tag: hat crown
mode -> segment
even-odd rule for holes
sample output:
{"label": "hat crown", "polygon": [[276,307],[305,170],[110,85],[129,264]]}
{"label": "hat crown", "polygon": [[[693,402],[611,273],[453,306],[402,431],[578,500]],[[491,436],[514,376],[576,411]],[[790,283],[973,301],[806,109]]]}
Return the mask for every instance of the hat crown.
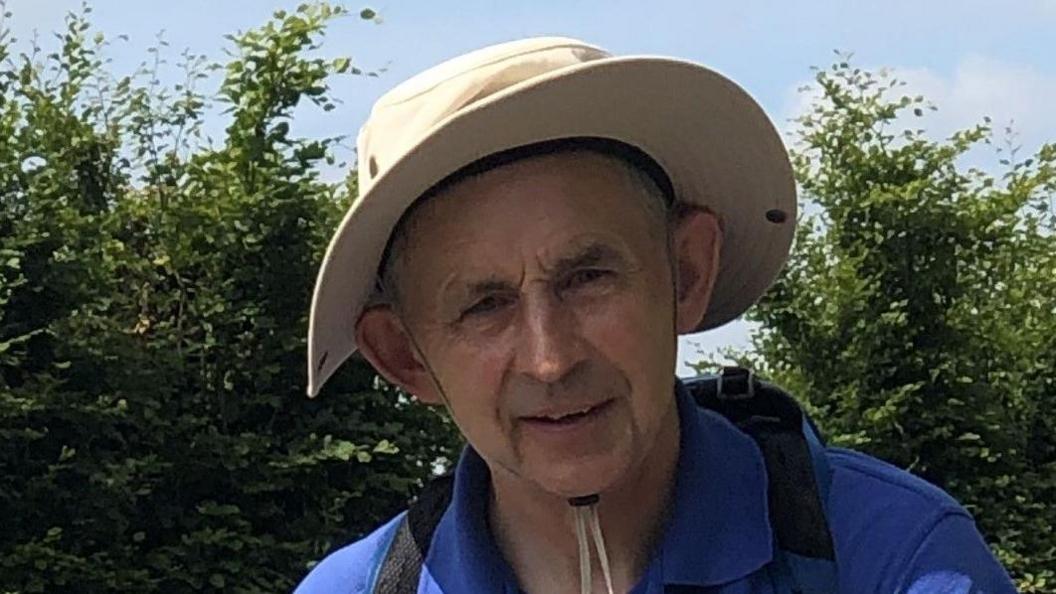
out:
{"label": "hat crown", "polygon": [[574,39],[559,37],[540,37],[505,43],[484,48],[441,63],[403,82],[382,96],[374,105],[367,121],[362,128],[357,139],[359,194],[364,195],[393,163],[397,162],[442,122],[470,108],[479,101],[527,80],[582,63],[609,57],[609,53],[599,48]]}

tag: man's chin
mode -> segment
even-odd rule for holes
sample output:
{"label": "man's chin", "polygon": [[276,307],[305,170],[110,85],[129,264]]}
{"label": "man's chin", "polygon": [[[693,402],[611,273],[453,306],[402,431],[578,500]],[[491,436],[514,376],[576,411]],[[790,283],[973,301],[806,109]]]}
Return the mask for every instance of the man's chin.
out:
{"label": "man's chin", "polygon": [[567,499],[589,495],[605,493],[613,488],[627,472],[624,461],[608,460],[578,460],[574,462],[552,462],[539,473],[535,473],[535,483],[544,491],[552,495]]}

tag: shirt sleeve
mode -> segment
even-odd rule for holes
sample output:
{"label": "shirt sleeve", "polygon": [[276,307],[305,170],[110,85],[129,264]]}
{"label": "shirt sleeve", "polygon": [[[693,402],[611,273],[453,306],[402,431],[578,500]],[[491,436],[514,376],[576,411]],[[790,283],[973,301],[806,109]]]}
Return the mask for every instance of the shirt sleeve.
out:
{"label": "shirt sleeve", "polygon": [[993,555],[970,517],[962,513],[952,513],[943,516],[925,536],[920,545],[912,556],[901,585],[896,591],[900,594],[1016,594],[1016,589],[1007,573]]}
{"label": "shirt sleeve", "polygon": [[375,570],[380,566],[382,559],[400,522],[404,516],[405,512],[394,518],[371,534],[361,540],[346,546],[330,554],[314,567],[295,589],[294,594],[368,594],[371,588]]}

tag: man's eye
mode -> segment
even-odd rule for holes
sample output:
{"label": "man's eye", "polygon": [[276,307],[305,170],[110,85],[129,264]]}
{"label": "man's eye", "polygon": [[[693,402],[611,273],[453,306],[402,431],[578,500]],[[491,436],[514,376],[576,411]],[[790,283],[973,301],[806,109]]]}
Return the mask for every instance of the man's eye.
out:
{"label": "man's eye", "polygon": [[505,298],[496,296],[488,296],[476,302],[462,312],[462,318],[490,313],[504,306],[509,300]]}
{"label": "man's eye", "polygon": [[601,269],[583,269],[572,273],[566,280],[565,284],[567,288],[574,288],[590,284],[594,282],[608,277],[611,273],[610,271]]}

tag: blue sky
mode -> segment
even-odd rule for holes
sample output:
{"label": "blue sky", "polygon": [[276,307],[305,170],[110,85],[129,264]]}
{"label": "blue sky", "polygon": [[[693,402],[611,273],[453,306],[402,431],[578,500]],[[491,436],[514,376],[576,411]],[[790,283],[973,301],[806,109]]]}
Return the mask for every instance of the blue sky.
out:
{"label": "blue sky", "polygon": [[[857,0],[707,2],[703,1],[552,0],[518,1],[455,0],[451,2],[382,0],[369,4],[343,4],[354,11],[370,6],[383,16],[381,25],[348,18],[332,24],[322,52],[333,57],[347,55],[362,69],[387,69],[379,78],[347,77],[334,83],[334,92],[344,103],[329,114],[305,109],[294,123],[304,135],[356,134],[374,100],[384,91],[413,74],[444,59],[485,45],[531,35],[565,35],[584,39],[615,52],[670,55],[702,62],[733,78],[755,96],[781,129],[807,102],[795,89],[810,80],[809,66],[829,64],[836,49],[854,52],[856,62],[865,67],[889,67],[909,83],[907,92],[925,94],[940,108],[923,123],[936,138],[990,116],[997,123],[1013,122],[1025,153],[1056,139],[1056,0],[955,0],[865,2]],[[223,35],[259,25],[277,8],[293,9],[299,2],[270,0],[94,0],[92,22],[111,38],[126,33],[131,39],[111,45],[112,69],[118,74],[129,73],[147,56],[145,49],[163,29],[174,59],[183,47],[222,60]],[[80,6],[80,0],[6,0],[7,8],[14,13],[6,25],[22,40],[37,30],[45,43],[49,32],[61,29],[63,14]],[[692,358],[698,347],[709,351],[722,344],[746,345],[747,325],[736,323],[683,341],[683,358]]]}

